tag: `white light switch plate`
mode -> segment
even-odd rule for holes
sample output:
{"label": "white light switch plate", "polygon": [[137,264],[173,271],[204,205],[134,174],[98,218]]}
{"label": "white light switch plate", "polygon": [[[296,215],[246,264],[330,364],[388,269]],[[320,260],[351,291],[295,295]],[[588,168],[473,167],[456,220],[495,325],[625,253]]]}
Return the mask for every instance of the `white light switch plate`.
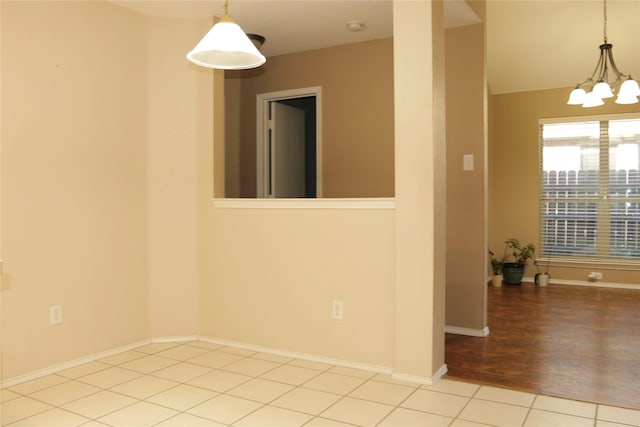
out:
{"label": "white light switch plate", "polygon": [[474,170],[474,155],[470,154],[463,156],[463,170],[466,171],[470,171]]}

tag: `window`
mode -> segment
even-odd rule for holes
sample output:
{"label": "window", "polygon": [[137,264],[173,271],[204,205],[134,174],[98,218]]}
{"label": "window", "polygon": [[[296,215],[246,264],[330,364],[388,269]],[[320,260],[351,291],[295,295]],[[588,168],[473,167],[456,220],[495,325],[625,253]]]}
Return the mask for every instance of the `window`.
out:
{"label": "window", "polygon": [[640,116],[611,116],[572,120],[542,120],[540,126],[541,172],[540,199],[540,229],[541,255],[546,257],[581,258],[611,260],[640,263]]}

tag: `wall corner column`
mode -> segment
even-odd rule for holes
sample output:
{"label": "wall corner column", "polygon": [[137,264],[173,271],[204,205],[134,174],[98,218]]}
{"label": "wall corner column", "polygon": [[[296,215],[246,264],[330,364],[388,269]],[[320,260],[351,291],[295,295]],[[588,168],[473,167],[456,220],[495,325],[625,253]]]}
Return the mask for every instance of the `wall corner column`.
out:
{"label": "wall corner column", "polygon": [[396,245],[395,338],[395,377],[407,378],[426,383],[435,382],[447,371],[444,362],[445,243],[446,177],[444,95],[444,34],[441,1],[407,1],[395,0],[393,4],[394,26],[395,144]]}

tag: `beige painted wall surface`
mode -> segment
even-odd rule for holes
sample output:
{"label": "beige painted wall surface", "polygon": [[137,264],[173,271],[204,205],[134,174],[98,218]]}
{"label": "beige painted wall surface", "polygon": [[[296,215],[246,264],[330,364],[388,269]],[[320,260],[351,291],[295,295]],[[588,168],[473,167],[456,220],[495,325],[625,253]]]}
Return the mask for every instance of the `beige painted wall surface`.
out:
{"label": "beige painted wall surface", "polygon": [[[147,338],[146,173],[145,164],[146,148],[145,23],[140,17],[121,8],[102,2],[2,2],[2,202],[2,242],[4,265],[2,312],[3,374],[7,378]],[[63,325],[49,327],[49,305],[60,304],[63,310]]]}
{"label": "beige painted wall surface", "polygon": [[[539,188],[538,119],[545,118],[639,112],[640,104],[620,106],[610,100],[603,106],[595,108],[583,108],[579,106],[570,106],[566,104],[570,88],[497,95],[492,96],[492,108],[491,112],[492,136],[489,144],[490,152],[490,187],[492,192],[490,226],[490,246],[500,254],[504,247],[503,241],[513,236],[524,242],[531,242],[538,246],[539,242],[538,207]],[[581,268],[559,268],[551,267],[550,272],[552,278],[559,279],[586,281],[588,272],[593,271],[593,267]],[[637,284],[638,272],[606,270],[604,282]],[[529,265],[526,275],[531,276],[535,273],[535,269]]]}
{"label": "beige painted wall surface", "polygon": [[[484,33],[483,24],[479,24],[446,30],[446,66],[447,80],[446,88],[447,150],[447,266],[446,325],[481,330],[486,326],[485,319],[486,268],[484,259],[486,250],[485,235],[485,176],[484,159],[486,118],[485,101],[486,78],[484,70]],[[474,155],[474,171],[463,171],[463,155]]]}
{"label": "beige painted wall surface", "polygon": [[395,334],[395,368],[399,373],[430,379],[444,366],[444,356],[445,224],[446,196],[445,191],[446,155],[445,151],[444,86],[444,30],[442,24],[442,2],[398,2],[394,3],[394,69],[396,205],[395,229],[396,235],[395,258],[395,301],[396,311]]}
{"label": "beige painted wall surface", "polygon": [[[204,335],[270,347],[389,367],[393,366],[393,338],[394,316],[393,283],[393,211],[299,209],[213,209],[211,234],[212,250],[208,261],[213,281],[204,287],[201,301]],[[344,301],[344,321],[330,319],[333,299]]]}
{"label": "beige painted wall surface", "polygon": [[194,335],[198,333],[198,264],[198,197],[211,197],[198,193],[197,149],[203,140],[210,145],[212,123],[211,106],[203,108],[201,98],[206,98],[211,105],[213,74],[211,70],[193,65],[184,58],[185,52],[198,42],[211,26],[211,20],[196,21],[173,19],[149,18],[148,31],[148,114],[147,118],[148,142],[148,192],[149,304],[150,336],[155,337]]}
{"label": "beige painted wall surface", "polygon": [[242,78],[241,143],[240,151],[241,197],[256,197],[255,157],[256,153],[256,94],[314,86],[322,86],[322,103],[323,197],[392,197],[394,193],[393,76],[393,39],[376,40],[268,58],[267,64],[259,69],[226,74],[234,79]]}

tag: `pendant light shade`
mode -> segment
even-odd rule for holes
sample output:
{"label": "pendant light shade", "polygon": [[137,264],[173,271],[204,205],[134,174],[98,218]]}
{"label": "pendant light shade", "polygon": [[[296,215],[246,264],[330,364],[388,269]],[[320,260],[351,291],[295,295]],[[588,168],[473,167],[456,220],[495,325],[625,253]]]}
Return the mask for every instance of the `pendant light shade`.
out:
{"label": "pendant light shade", "polygon": [[233,70],[256,68],[265,63],[266,59],[260,52],[240,27],[227,13],[227,3],[225,3],[225,16],[216,23],[196,46],[192,51],[187,54],[187,59],[197,65],[209,68]]}
{"label": "pendant light shade", "polygon": [[[571,93],[567,104],[572,105],[581,105],[584,107],[593,107],[605,104],[604,99],[614,97],[614,90],[618,88],[616,104],[630,104],[637,103],[640,95],[640,88],[635,80],[630,76],[619,71],[613,57],[612,49],[613,45],[607,42],[607,17],[606,0],[604,0],[604,43],[599,46],[600,52],[599,58],[596,66],[591,76],[581,83],[579,83]],[[610,85],[609,81],[609,71],[612,71],[612,78],[616,78]],[[590,88],[592,90],[587,93]]]}

